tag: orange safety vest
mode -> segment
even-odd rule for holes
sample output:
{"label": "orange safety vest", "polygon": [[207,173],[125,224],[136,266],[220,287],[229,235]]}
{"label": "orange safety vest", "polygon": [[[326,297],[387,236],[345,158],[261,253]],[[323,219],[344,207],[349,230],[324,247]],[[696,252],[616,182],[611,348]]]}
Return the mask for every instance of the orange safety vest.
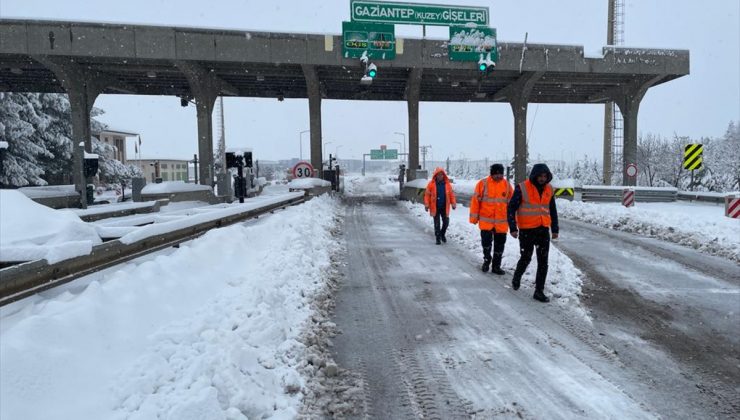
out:
{"label": "orange safety vest", "polygon": [[429,208],[430,215],[433,217],[437,214],[437,204],[436,175],[440,172],[444,174],[445,180],[446,208],[446,214],[449,218],[451,205],[456,205],[456,197],[448,177],[442,168],[436,168],[432,177],[432,178],[427,185],[424,196],[424,205]]}
{"label": "orange safety vest", "polygon": [[469,219],[470,223],[478,223],[480,230],[491,230],[495,229],[496,233],[508,233],[507,208],[508,204],[513,194],[513,189],[511,185],[507,180],[494,181],[490,176],[479,181],[475,188],[475,192],[471,200],[470,212]]}
{"label": "orange safety vest", "polygon": [[551,227],[551,219],[549,209],[549,205],[553,195],[553,190],[551,184],[546,184],[541,195],[534,184],[528,180],[519,184],[522,195],[521,203],[516,212],[516,218],[517,224],[520,229],[530,229],[542,226],[547,227]]}

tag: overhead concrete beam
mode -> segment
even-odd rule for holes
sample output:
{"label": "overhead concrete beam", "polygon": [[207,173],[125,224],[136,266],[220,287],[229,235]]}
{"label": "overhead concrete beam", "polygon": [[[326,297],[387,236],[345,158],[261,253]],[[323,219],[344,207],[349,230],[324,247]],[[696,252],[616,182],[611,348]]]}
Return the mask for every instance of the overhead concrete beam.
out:
{"label": "overhead concrete beam", "polygon": [[318,74],[315,66],[309,65],[302,65],[302,69],[306,82],[306,94],[308,98],[309,106],[310,128],[310,156],[311,164],[321,177],[323,172],[322,138],[321,87]]}

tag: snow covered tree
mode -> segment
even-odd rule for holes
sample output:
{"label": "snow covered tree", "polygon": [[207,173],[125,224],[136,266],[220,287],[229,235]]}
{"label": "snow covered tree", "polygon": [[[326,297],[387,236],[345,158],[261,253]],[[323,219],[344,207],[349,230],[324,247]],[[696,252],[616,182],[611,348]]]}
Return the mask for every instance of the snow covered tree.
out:
{"label": "snow covered tree", "polygon": [[2,173],[0,173],[0,181],[5,185],[20,186],[37,185],[46,185],[46,181],[40,177],[44,174],[43,159],[53,157],[53,153],[46,148],[46,144],[38,136],[37,127],[44,124],[45,120],[39,109],[37,94],[19,93],[0,93],[0,141],[4,141],[9,144],[8,148],[0,153],[2,161]]}

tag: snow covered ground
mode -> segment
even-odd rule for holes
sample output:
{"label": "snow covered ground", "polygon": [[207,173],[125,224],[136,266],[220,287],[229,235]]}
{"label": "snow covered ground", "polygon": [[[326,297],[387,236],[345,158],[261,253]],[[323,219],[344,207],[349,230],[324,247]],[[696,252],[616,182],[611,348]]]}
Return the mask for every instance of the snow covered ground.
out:
{"label": "snow covered ground", "polygon": [[21,192],[13,190],[0,190],[0,261],[26,261],[45,258],[51,263],[81,255],[89,254],[93,246],[102,242],[94,227],[85,223],[73,212],[55,210],[37,203],[33,201]]}
{"label": "snow covered ground", "polygon": [[82,290],[23,300],[0,308],[0,417],[4,419],[212,419],[295,418],[304,395],[312,393],[302,372],[316,372],[308,363],[306,338],[321,318],[316,316],[317,300],[326,298],[330,255],[339,247],[331,232],[337,226],[337,202],[329,197],[318,197],[306,203],[258,220],[214,230],[166,255],[125,264],[86,285]]}
{"label": "snow covered ground", "polygon": [[740,262],[740,220],[724,217],[724,206],[715,204],[678,202],[670,203],[637,203],[633,208],[627,208],[618,203],[586,203],[574,201],[557,200],[559,216],[583,221],[604,227],[657,238],[690,247],[708,253]]}
{"label": "snow covered ground", "polygon": [[[562,305],[577,306],[579,301],[578,297],[581,292],[582,275],[569,258],[557,249],[557,240],[553,240],[549,257],[549,270],[545,292],[555,298],[554,301]],[[468,250],[471,257],[478,264],[482,264],[482,250],[480,240],[480,231],[477,225],[469,224],[469,208],[458,204],[457,209],[451,211],[449,228],[446,235],[449,242],[454,243]],[[518,240],[508,235],[502,264],[502,268],[510,274],[513,272],[519,258],[519,251]],[[421,204],[404,202],[406,207],[429,232],[429,241],[434,240],[432,219]],[[522,279],[521,289],[525,293],[532,294],[534,290],[534,274],[536,270],[536,258],[534,257]]]}
{"label": "snow covered ground", "polygon": [[399,182],[391,180],[392,175],[384,174],[370,174],[363,176],[356,174],[349,174],[344,177],[344,193],[348,196],[386,197],[393,197],[399,195]]}

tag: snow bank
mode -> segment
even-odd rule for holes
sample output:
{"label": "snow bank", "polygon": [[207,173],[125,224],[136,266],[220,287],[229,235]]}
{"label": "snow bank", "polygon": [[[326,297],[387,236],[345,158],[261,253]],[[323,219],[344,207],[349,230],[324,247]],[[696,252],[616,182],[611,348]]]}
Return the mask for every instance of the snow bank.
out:
{"label": "snow bank", "polygon": [[34,202],[21,192],[13,190],[0,190],[0,261],[26,261],[44,259],[51,263],[78,256],[89,254],[93,246],[102,242],[94,227],[82,222],[78,216],[71,212],[55,210]]}
{"label": "snow bank", "polygon": [[633,208],[627,208],[618,203],[586,203],[574,201],[558,200],[558,212],[560,216],[583,221],[604,227],[661,239],[690,247],[707,253],[724,257],[740,262],[740,221],[724,217],[724,207],[720,205],[697,203],[637,203]]}
{"label": "snow bank", "polygon": [[454,192],[458,194],[462,194],[470,196],[474,195],[475,187],[479,181],[478,179],[474,180],[468,180],[458,179],[452,184]]}
{"label": "snow bank", "polygon": [[331,182],[317,178],[304,178],[302,179],[293,179],[288,183],[288,187],[294,189],[307,189],[317,187],[326,187],[331,186]]}
{"label": "snow bank", "polygon": [[[557,249],[557,240],[553,240],[549,256],[549,270],[545,290],[557,304],[572,306],[580,305],[579,296],[581,292],[583,275],[568,257]],[[446,235],[449,242],[457,244],[468,250],[471,257],[478,264],[482,264],[482,250],[480,242],[480,231],[477,225],[469,224],[469,208],[458,204],[457,209],[450,212],[450,226]],[[508,235],[502,264],[502,268],[509,274],[513,272],[519,258],[519,251],[518,240]],[[433,238],[433,226],[431,218],[422,205],[404,202],[407,208],[430,233],[430,238]],[[520,290],[530,295],[534,292],[534,280],[536,269],[536,258],[533,259],[523,277]]]}
{"label": "snow bank", "polygon": [[398,196],[400,192],[398,180],[393,181],[394,175],[368,174],[367,176],[355,175],[349,175],[344,177],[344,194],[348,196],[383,197],[393,197]]}
{"label": "snow bank", "polygon": [[314,301],[326,296],[326,273],[330,268],[330,256],[340,248],[330,231],[337,225],[338,203],[325,195],[257,221],[214,230],[168,254],[143,262],[126,264],[92,282],[78,294],[68,293],[34,303],[22,301],[1,308],[0,418],[32,420],[41,419],[225,419],[296,418],[304,394],[311,392],[300,372],[311,368],[306,357],[309,343],[303,333],[314,324]]}
{"label": "snow bank", "polygon": [[17,190],[30,198],[64,197],[67,196],[78,196],[74,185],[58,185],[56,186],[25,187],[22,187]]}
{"label": "snow bank", "polygon": [[147,184],[142,190],[142,194],[160,194],[185,192],[212,190],[210,186],[191,183],[186,183],[183,181],[167,181],[167,182]]}
{"label": "snow bank", "polygon": [[429,181],[430,180],[424,179],[416,179],[405,183],[404,186],[407,186],[413,188],[425,189]]}

